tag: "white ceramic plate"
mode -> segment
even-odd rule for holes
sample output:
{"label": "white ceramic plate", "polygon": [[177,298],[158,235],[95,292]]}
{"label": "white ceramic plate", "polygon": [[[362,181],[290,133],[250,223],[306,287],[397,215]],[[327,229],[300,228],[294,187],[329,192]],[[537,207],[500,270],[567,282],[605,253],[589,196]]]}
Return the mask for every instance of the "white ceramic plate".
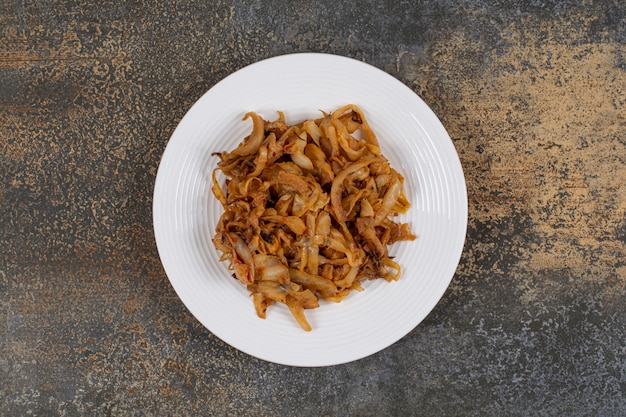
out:
{"label": "white ceramic plate", "polygon": [[[156,240],[162,263],[174,289],[191,313],[209,330],[231,346],[263,360],[294,366],[324,366],[345,363],[371,355],[391,345],[411,331],[427,316],[443,295],[455,272],[463,248],[467,222],[467,193],[460,161],[448,134],[430,108],[406,86],[388,74],[370,65],[348,58],[331,55],[307,53],[281,56],[261,61],[237,71],[214,86],[190,109],[172,135],[161,160],[154,189],[153,217]],[[241,121],[247,111],[256,111],[267,119],[276,119],[278,110],[284,111],[289,124],[320,115],[319,109],[329,111],[348,103],[357,104],[363,110],[379,140],[383,153],[405,178],[405,189],[413,207],[400,219],[409,223],[419,237],[415,241],[398,243],[389,249],[404,270],[399,281],[390,283],[380,280],[367,282],[363,292],[355,292],[340,303],[321,303],[320,308],[305,311],[313,331],[304,333],[283,305],[272,305],[265,320],[257,317],[249,293],[218,260],[218,254],[211,241],[222,208],[211,192],[211,172],[218,160],[211,153],[233,149],[251,130],[251,120]]]}

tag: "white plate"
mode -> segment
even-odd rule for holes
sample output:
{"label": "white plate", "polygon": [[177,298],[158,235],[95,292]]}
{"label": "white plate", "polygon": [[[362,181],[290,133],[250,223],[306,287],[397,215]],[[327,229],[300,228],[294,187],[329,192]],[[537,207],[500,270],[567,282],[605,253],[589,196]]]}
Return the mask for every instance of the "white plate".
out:
{"label": "white plate", "polygon": [[[381,70],[353,59],[331,55],[307,53],[281,56],[261,61],[237,71],[217,84],[198,100],[185,116],[173,134],[162,157],[155,183],[153,217],[156,240],[162,263],[174,289],[191,313],[209,330],[231,346],[263,360],[294,366],[324,366],[345,363],[371,355],[391,345],[416,327],[431,311],[443,295],[455,272],[463,248],[467,222],[467,198],[465,182],[459,158],[445,129],[429,107],[405,85]],[[418,237],[415,241],[398,243],[389,249],[404,270],[399,281],[390,283],[380,280],[367,282],[363,292],[355,292],[340,303],[323,303],[319,308],[305,311],[313,331],[304,333],[283,304],[269,307],[266,320],[257,317],[248,291],[227,271],[211,241],[222,208],[210,191],[212,170],[218,161],[211,153],[233,149],[251,130],[251,121],[241,119],[247,111],[256,111],[267,119],[276,119],[278,110],[284,111],[289,124],[310,117],[320,117],[319,109],[329,111],[348,103],[360,106],[378,137],[383,153],[405,178],[406,193],[413,206],[401,220],[409,222]]]}

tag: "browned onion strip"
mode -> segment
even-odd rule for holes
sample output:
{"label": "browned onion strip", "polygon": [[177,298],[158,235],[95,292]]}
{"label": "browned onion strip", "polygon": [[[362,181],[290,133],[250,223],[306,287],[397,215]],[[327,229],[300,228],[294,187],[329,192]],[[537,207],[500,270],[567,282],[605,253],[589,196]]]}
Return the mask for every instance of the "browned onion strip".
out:
{"label": "browned onion strip", "polygon": [[359,161],[352,164],[338,174],[333,181],[331,189],[331,203],[337,220],[341,221],[345,221],[347,216],[341,205],[343,186],[343,182],[349,174],[357,171],[363,167],[367,166],[372,163],[379,161],[379,157],[371,157],[367,158],[364,158]]}
{"label": "browned onion strip", "polygon": [[[408,224],[394,222],[393,217],[406,211],[410,205],[404,193],[403,177],[392,168],[380,151],[379,144],[362,111],[355,105],[349,104],[321,117],[290,126],[280,111],[277,121],[266,121],[254,112],[247,113],[243,119],[252,119],[252,133],[232,152],[214,153],[221,159],[212,176],[212,192],[224,208],[213,239],[215,246],[222,254],[220,260],[228,261],[233,274],[250,292],[258,316],[265,319],[268,308],[275,302],[285,304],[301,327],[308,332],[312,328],[304,314],[304,310],[319,307],[318,299],[339,302],[353,291],[363,291],[361,283],[368,279],[398,280],[401,273],[401,266],[388,256],[387,246],[398,241],[416,239]],[[223,185],[216,179],[219,170],[228,178]]]}

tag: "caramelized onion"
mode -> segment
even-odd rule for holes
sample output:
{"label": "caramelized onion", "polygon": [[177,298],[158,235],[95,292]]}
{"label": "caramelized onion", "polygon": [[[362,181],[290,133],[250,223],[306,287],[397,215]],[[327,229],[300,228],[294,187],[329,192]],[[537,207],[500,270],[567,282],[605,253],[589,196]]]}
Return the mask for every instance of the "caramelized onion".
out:
{"label": "caramelized onion", "polygon": [[[320,117],[289,126],[280,111],[278,120],[266,121],[254,112],[247,113],[243,120],[252,119],[252,133],[232,152],[214,153],[221,159],[212,176],[212,192],[224,208],[213,239],[215,246],[222,254],[220,260],[229,261],[234,276],[250,291],[258,317],[265,318],[267,309],[274,303],[285,304],[303,330],[312,330],[303,310],[319,307],[318,299],[339,302],[352,292],[364,290],[361,283],[368,279],[397,280],[401,274],[400,265],[388,257],[388,245],[399,241],[416,239],[408,224],[394,222],[393,217],[406,211],[410,205],[404,193],[402,176],[392,168],[380,151],[378,141],[361,110],[352,103]],[[217,179],[219,170],[226,178],[224,185]]]}

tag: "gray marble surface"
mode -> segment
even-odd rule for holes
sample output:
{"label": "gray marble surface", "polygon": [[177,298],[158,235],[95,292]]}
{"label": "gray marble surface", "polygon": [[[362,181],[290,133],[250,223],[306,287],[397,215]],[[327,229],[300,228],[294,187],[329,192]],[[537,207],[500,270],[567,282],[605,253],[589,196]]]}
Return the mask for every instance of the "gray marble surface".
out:
{"label": "gray marble surface", "polygon": [[[398,2],[182,1],[168,3],[4,0],[0,4],[0,410],[1,416],[143,415],[334,416],[626,416],[626,4],[619,1],[402,1]],[[425,321],[393,346],[358,362],[323,368],[292,368],[259,361],[224,344],[196,321],[175,294],[160,264],[152,229],[152,191],[160,157],[175,126],[195,100],[227,74],[263,58],[304,51],[340,54],[370,63],[399,79],[428,102],[451,135],[465,171],[469,198],[469,223],[465,250],[447,293]]]}

